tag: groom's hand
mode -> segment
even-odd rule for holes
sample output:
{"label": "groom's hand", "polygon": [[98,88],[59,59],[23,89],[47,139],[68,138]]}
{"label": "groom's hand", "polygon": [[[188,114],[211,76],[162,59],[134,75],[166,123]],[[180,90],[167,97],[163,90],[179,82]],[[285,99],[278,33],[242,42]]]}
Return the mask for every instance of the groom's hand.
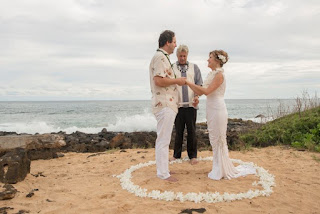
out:
{"label": "groom's hand", "polygon": [[175,79],[177,80],[177,84],[180,86],[187,84],[186,83],[186,78],[184,77],[179,78]]}

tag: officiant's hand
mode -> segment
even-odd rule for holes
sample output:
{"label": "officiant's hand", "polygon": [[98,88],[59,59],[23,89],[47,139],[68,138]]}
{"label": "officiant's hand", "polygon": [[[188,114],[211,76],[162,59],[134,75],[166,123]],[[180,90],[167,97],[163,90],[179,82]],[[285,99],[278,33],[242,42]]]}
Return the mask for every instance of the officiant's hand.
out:
{"label": "officiant's hand", "polygon": [[195,107],[197,107],[199,103],[199,97],[197,96],[195,96],[193,100],[192,106],[193,105]]}

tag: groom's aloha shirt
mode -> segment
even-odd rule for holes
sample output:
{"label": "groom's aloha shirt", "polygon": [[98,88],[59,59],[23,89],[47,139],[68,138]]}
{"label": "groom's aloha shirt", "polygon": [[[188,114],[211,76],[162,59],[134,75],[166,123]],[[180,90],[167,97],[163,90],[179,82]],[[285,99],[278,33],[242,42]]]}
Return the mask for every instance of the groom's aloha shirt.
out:
{"label": "groom's aloha shirt", "polygon": [[152,112],[155,114],[162,110],[162,109],[166,107],[170,107],[173,111],[178,112],[178,92],[176,84],[170,85],[166,87],[160,87],[155,85],[153,78],[156,76],[163,77],[167,77],[173,79],[175,78],[175,74],[167,57],[166,56],[167,52],[162,49],[158,49],[161,51],[157,51],[152,59],[149,67],[150,77],[150,83],[152,95]]}

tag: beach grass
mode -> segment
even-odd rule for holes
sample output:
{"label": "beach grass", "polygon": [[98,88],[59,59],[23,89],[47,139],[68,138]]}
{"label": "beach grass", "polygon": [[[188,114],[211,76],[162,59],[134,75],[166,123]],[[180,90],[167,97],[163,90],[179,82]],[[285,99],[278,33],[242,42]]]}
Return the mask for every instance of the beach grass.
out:
{"label": "beach grass", "polygon": [[240,134],[240,139],[244,141],[246,145],[257,147],[263,147],[277,145],[289,145],[299,150],[306,150],[311,151],[320,152],[320,106],[301,112],[298,112],[290,114],[267,123],[261,127],[248,133]]}
{"label": "beach grass", "polygon": [[301,96],[296,98],[294,106],[285,106],[280,103],[278,110],[272,117],[275,119],[258,128],[245,133],[240,133],[240,138],[244,143],[246,148],[255,147],[262,147],[278,145],[283,145],[290,146],[302,151],[307,150],[309,151],[320,152],[320,100],[317,95],[311,96],[305,91],[303,91]]}

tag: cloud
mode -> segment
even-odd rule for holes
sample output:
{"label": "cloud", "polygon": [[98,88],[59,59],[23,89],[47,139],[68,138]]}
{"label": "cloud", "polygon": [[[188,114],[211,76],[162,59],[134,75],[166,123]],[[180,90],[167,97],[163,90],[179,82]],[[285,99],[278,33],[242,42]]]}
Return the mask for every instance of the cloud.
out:
{"label": "cloud", "polygon": [[[189,0],[161,1],[157,0],[117,1],[85,0],[47,1],[33,0],[27,1],[11,0],[3,3],[0,9],[0,60],[0,100],[69,99],[150,99],[149,78],[149,62],[157,47],[158,36],[164,29],[171,29],[176,32],[178,44],[187,44],[190,49],[189,60],[198,64],[201,69],[204,79],[208,72],[207,61],[208,53],[214,49],[225,49],[231,58],[225,68],[233,74],[229,77],[228,98],[260,98],[291,97],[305,89],[318,90],[320,85],[314,80],[319,79],[320,39],[320,31],[316,26],[320,19],[320,6],[316,1],[262,0],[209,0],[199,1]],[[170,61],[177,60],[174,53]]]}
{"label": "cloud", "polygon": [[280,98],[293,98],[300,94],[306,89],[311,94],[319,90],[320,86],[319,80],[320,78],[320,74],[318,71],[320,65],[320,61],[297,61],[293,62],[289,61],[287,62],[277,62],[245,63],[231,63],[225,68],[227,77],[227,98],[253,98],[257,99]]}

